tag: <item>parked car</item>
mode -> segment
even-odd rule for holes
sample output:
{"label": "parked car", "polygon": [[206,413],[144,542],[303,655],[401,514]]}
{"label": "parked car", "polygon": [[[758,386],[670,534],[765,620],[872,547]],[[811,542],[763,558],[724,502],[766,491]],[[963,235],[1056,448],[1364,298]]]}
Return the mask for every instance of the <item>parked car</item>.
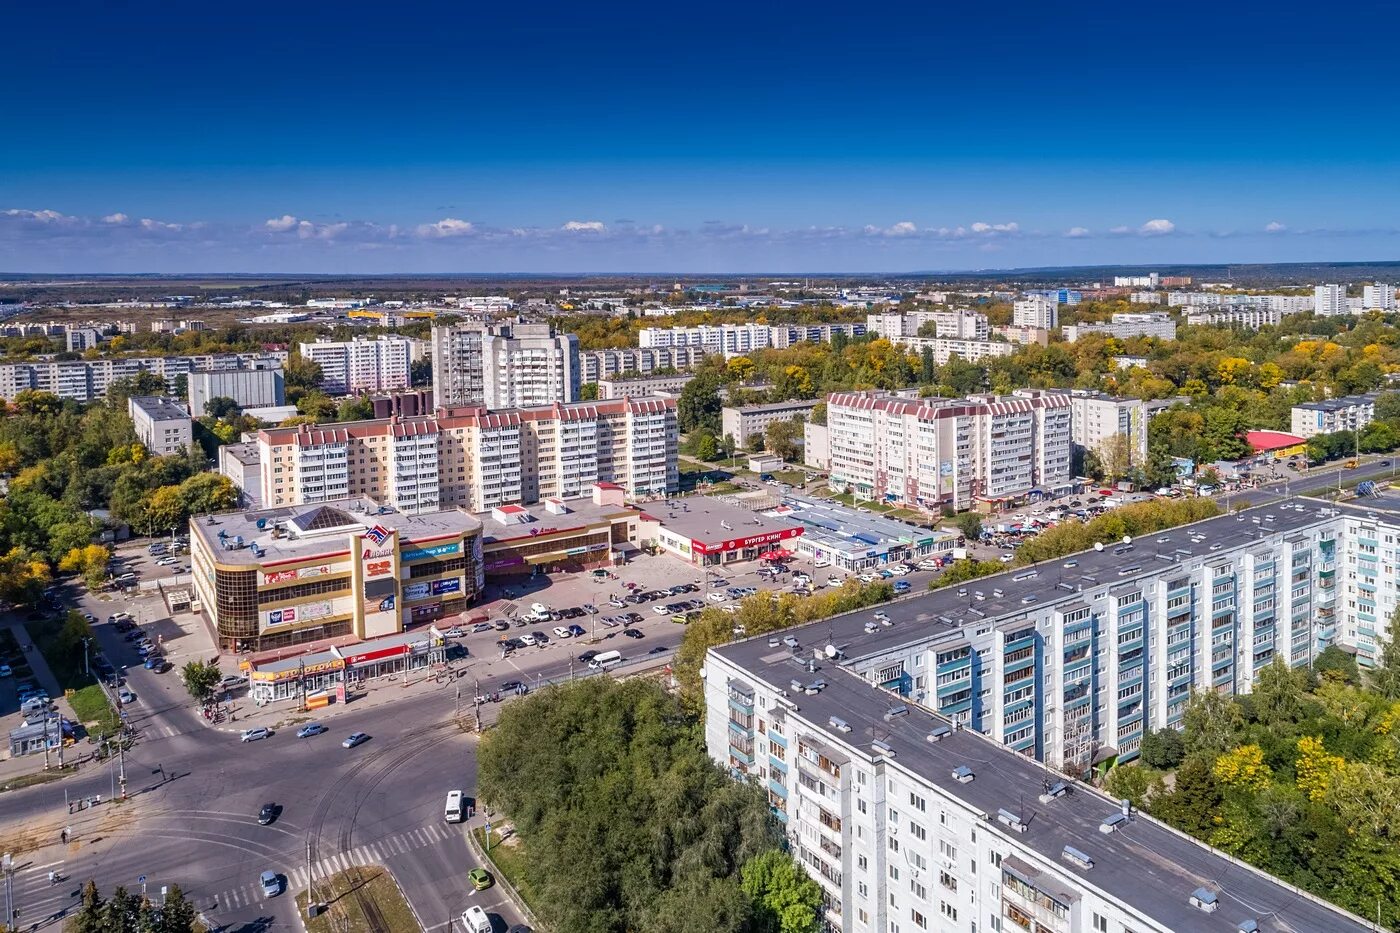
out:
{"label": "parked car", "polygon": [[894,591],[896,594],[910,592],[911,586],[907,581],[899,580],[894,585]]}
{"label": "parked car", "polygon": [[572,634],[568,628],[563,626],[557,626],[552,630],[555,637],[562,639],[571,637]]}
{"label": "parked car", "polygon": [[568,625],[568,630],[571,636],[576,637],[580,637],[586,635],[586,631],[582,626],[575,624]]}
{"label": "parked car", "polygon": [[534,639],[535,643],[541,646],[548,644],[549,639],[547,634],[542,631],[536,631],[531,633],[531,637]]}
{"label": "parked car", "polygon": [[524,646],[533,646],[537,644],[537,641],[534,635],[528,633],[517,637],[517,640]]}
{"label": "parked car", "polygon": [[473,633],[480,633],[493,630],[493,625],[489,622],[479,622],[472,626],[471,631]]}
{"label": "parked car", "polygon": [[493,622],[492,627],[498,631],[507,631],[510,627],[510,621],[503,619]]}
{"label": "parked car", "polygon": [[830,561],[825,558],[817,558],[813,563],[813,567],[817,569],[825,568],[830,566]]}

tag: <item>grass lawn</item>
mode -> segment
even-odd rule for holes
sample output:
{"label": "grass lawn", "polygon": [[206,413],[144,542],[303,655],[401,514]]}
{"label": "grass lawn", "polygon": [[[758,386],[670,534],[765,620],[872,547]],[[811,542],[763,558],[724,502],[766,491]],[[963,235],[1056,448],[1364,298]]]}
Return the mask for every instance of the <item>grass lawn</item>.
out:
{"label": "grass lawn", "polygon": [[387,870],[377,866],[355,866],[325,879],[318,879],[315,888],[318,901],[328,906],[317,918],[306,919],[307,891],[300,892],[295,896],[299,912],[309,933],[376,933],[380,931],[407,931],[421,928],[397,884]]}
{"label": "grass lawn", "polygon": [[105,694],[97,684],[93,684],[74,691],[68,697],[76,718],[81,722],[91,724],[90,731],[96,734],[103,733],[111,733],[117,730],[119,721]]}
{"label": "grass lawn", "polygon": [[[498,829],[491,833],[491,844],[489,856],[496,869],[516,890],[527,903],[532,899],[528,885],[525,881],[525,875],[528,858],[522,842],[518,836],[512,835],[503,841]],[[485,828],[475,828],[473,832],[478,843],[485,850]]]}
{"label": "grass lawn", "polygon": [[785,482],[799,487],[806,483],[806,474],[799,470],[788,470],[777,472],[771,475],[780,482]]}

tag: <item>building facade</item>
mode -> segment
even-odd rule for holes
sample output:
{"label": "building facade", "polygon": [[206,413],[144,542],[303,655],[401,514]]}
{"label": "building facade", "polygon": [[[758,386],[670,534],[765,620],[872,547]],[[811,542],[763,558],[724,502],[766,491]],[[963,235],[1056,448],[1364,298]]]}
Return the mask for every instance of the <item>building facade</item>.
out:
{"label": "building facade", "polygon": [[1340,431],[1358,431],[1366,427],[1375,417],[1376,394],[1343,397],[1296,405],[1291,408],[1291,433],[1305,438]]}
{"label": "building facade", "polygon": [[313,343],[300,343],[299,350],[302,357],[318,364],[322,373],[321,385],[327,393],[335,395],[384,392],[407,388],[410,383],[410,366],[413,353],[412,339],[395,335],[382,335],[375,338],[357,337],[349,341],[318,340]]}
{"label": "building facade", "polygon": [[694,377],[688,374],[676,374],[676,375],[629,379],[604,378],[597,381],[599,400],[645,396],[659,394],[678,395],[685,386]]}
{"label": "building facade", "polygon": [[1396,307],[1395,287],[1391,284],[1377,282],[1363,286],[1363,294],[1362,307],[1367,310],[1395,311]]}
{"label": "building facade", "polygon": [[596,383],[603,379],[621,374],[634,373],[645,376],[658,370],[685,370],[699,364],[705,355],[704,347],[677,347],[673,348],[621,348],[585,351],[580,352],[581,378],[584,383]]}
{"label": "building facade", "polygon": [[1314,311],[1320,316],[1332,316],[1350,314],[1347,298],[1347,289],[1345,285],[1333,284],[1325,284],[1314,287]]}
{"label": "building facade", "polygon": [[198,416],[205,414],[207,402],[216,397],[231,398],[242,408],[272,407],[285,404],[285,386],[284,375],[280,361],[269,361],[259,364],[251,364],[244,368],[190,373],[187,377],[187,390],[191,411]]}
{"label": "building facade", "polygon": [[726,406],[722,408],[722,436],[730,436],[741,446],[750,446],[750,439],[757,437],[760,444],[770,424],[781,422],[789,422],[796,418],[807,419],[816,404],[816,400],[793,400],[783,402],[732,407]]}
{"label": "building facade", "polygon": [[830,341],[833,334],[839,333],[849,337],[863,335],[866,331],[866,324],[776,325],[746,323],[666,327],[662,328],[643,328],[638,335],[639,346],[643,348],[664,348],[697,347],[710,354],[722,354],[727,358],[773,347],[785,347],[800,341]]}
{"label": "building facade", "polygon": [[1072,390],[1070,394],[1072,437],[1074,444],[1083,451],[1094,451],[1102,460],[1106,442],[1119,437],[1127,439],[1128,467],[1145,463],[1147,455],[1147,417],[1142,400],[1115,396],[1088,390]]}
{"label": "building facade", "polygon": [[858,495],[933,510],[947,506],[961,510],[1019,498],[1038,488],[1045,492],[1067,487],[1071,476],[1071,414],[1068,394],[1023,388],[1008,396],[979,395],[961,399],[923,399],[877,393],[834,393],[828,397],[827,423],[830,448],[829,486],[836,491],[851,487]]}
{"label": "building facade", "polygon": [[1176,323],[1167,312],[1148,312],[1144,313],[1113,313],[1111,322],[1105,323],[1073,325],[1066,326],[1063,330],[1066,341],[1073,342],[1087,334],[1100,333],[1119,338],[1142,336],[1170,340],[1174,340],[1176,336]]}
{"label": "building facade", "polygon": [[222,514],[191,522],[191,568],[197,599],[214,624],[222,651],[261,651],[332,638],[370,639],[399,633],[412,626],[461,613],[484,585],[481,555],[481,524],[461,509],[407,515],[363,499],[351,498],[321,504]]}
{"label": "building facade", "polygon": [[1033,295],[1013,302],[1013,325],[1051,330],[1059,326],[1058,313],[1059,303],[1055,299],[1040,295]]}
{"label": "building facade", "polygon": [[133,377],[142,372],[152,373],[165,379],[168,391],[174,391],[178,377],[188,377],[197,372],[221,372],[240,369],[249,365],[280,365],[285,362],[286,353],[276,354],[215,354],[194,356],[138,357],[72,361],[42,361],[0,364],[0,396],[12,401],[20,391],[35,390],[82,402],[89,402],[106,396],[108,386],[114,381]]}
{"label": "building facade", "polygon": [[192,431],[192,420],[189,410],[177,401],[166,397],[130,396],[128,400],[128,413],[131,417],[137,438],[150,453],[161,456],[187,452],[193,442]]}
{"label": "building facade", "polygon": [[556,334],[549,324],[529,324],[516,322],[491,325],[472,323],[433,327],[432,360],[435,404],[440,407],[480,404],[493,408],[503,408],[573,402],[578,398],[581,375],[577,336],[570,334]]}

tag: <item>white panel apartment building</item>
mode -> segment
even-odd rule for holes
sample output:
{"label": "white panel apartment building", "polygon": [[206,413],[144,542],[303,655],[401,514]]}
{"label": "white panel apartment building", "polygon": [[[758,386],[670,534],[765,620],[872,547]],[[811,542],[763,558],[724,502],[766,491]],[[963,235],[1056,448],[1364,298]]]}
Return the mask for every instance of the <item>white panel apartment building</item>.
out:
{"label": "white panel apartment building", "polygon": [[266,365],[270,363],[285,363],[286,353],[282,352],[155,357],[132,357],[74,361],[42,361],[0,364],[0,396],[11,401],[21,390],[47,391],[60,397],[86,402],[105,397],[109,385],[116,380],[135,376],[142,371],[165,377],[167,389],[173,390],[177,377],[199,371],[222,371],[239,369],[246,365]]}
{"label": "white panel apartment building", "polygon": [[1218,325],[1235,326],[1255,330],[1267,326],[1275,326],[1280,323],[1284,313],[1276,309],[1257,306],[1222,306],[1210,308],[1200,308],[1189,305],[1185,310],[1186,323],[1193,325]]}
{"label": "white panel apartment building", "polygon": [[259,433],[259,477],[264,506],[296,505],[362,495],[407,511],[459,505],[476,513],[499,505],[539,501],[550,496],[579,496],[595,481],[620,484],[630,496],[643,498],[674,493],[679,486],[675,400],[670,398],[630,398],[597,402],[492,411],[480,405],[441,409],[431,415],[373,420],[345,424],[265,429]]}
{"label": "white panel apartment building", "polygon": [[703,347],[678,347],[674,348],[622,348],[580,351],[581,382],[586,383],[596,383],[605,378],[627,372],[636,372],[645,375],[661,369],[685,370],[699,364],[703,360],[705,352]]}
{"label": "white panel apartment building", "polygon": [[779,422],[789,422],[798,417],[806,419],[816,405],[816,401],[799,399],[767,404],[758,404],[734,407],[726,406],[722,408],[722,436],[731,436],[740,446],[748,446],[750,438],[756,438],[760,444],[769,426]]}
{"label": "white panel apartment building", "polygon": [[955,355],[968,362],[973,362],[988,358],[1012,355],[1018,348],[1010,342],[934,337],[905,337],[894,341],[920,354],[925,347],[932,349],[935,362],[941,366]]}
{"label": "white panel apartment building", "polygon": [[1343,315],[1351,313],[1347,298],[1347,289],[1345,285],[1333,284],[1323,284],[1314,287],[1314,311],[1320,316],[1330,316]]}
{"label": "white panel apartment building", "polygon": [[432,362],[435,406],[442,407],[481,404],[494,408],[573,402],[578,397],[580,382],[578,338],[571,334],[556,334],[548,324],[527,324],[516,322],[494,325],[472,323],[433,327]]}
{"label": "white panel apartment building", "polygon": [[128,398],[128,409],[137,437],[150,453],[162,456],[185,452],[192,445],[192,420],[189,410],[177,401],[166,397],[132,396]]}
{"label": "white panel apartment building", "polygon": [[1067,342],[1073,342],[1082,336],[1092,333],[1100,333],[1119,338],[1139,336],[1153,337],[1168,340],[1174,340],[1176,336],[1176,324],[1167,312],[1147,312],[1145,313],[1114,313],[1110,323],[1083,324],[1066,326],[1062,331]]}
{"label": "white panel apartment building", "polygon": [[1362,307],[1367,310],[1376,309],[1384,311],[1394,311],[1396,307],[1395,287],[1391,284],[1377,282],[1363,286]]}
{"label": "white panel apartment building", "polygon": [[774,347],[785,347],[800,341],[829,341],[834,333],[842,333],[848,336],[860,336],[866,332],[866,324],[772,325],[745,323],[730,324],[683,326],[664,328],[644,328],[639,332],[638,343],[641,348],[663,348],[698,347],[709,353],[723,354],[726,358]]}
{"label": "white panel apartment building", "polygon": [[1296,405],[1291,408],[1291,433],[1303,437],[1345,431],[1357,431],[1367,426],[1375,418],[1375,404],[1377,396],[1373,394],[1349,396]]}
{"label": "white panel apartment building", "polygon": [[932,322],[935,326],[935,336],[941,338],[972,340],[987,340],[990,333],[989,321],[985,315],[969,310],[947,311],[912,311],[907,314],[893,313],[873,313],[867,315],[866,331],[893,341],[906,337],[916,337],[924,324]]}
{"label": "white panel apartment building", "polygon": [[318,364],[322,373],[322,386],[327,393],[338,395],[388,391],[406,388],[410,385],[410,366],[414,341],[410,338],[392,335],[384,335],[373,338],[357,337],[350,341],[319,340],[313,343],[300,343],[299,348],[300,356]]}
{"label": "white panel apartment building", "polygon": [[1033,295],[1013,302],[1013,325],[1040,328],[1052,330],[1058,327],[1058,302],[1051,298],[1041,295]]}
{"label": "white panel apartment building", "polygon": [[860,495],[932,509],[948,506],[961,510],[973,507],[976,503],[1017,498],[1036,488],[1048,490],[1067,486],[1071,475],[1071,411],[1067,393],[1024,389],[1007,396],[973,396],[966,399],[922,399],[876,393],[834,393],[828,397],[827,423],[830,448],[829,486],[834,489],[854,488]]}
{"label": "white panel apartment building", "polygon": [[1089,390],[1071,390],[1070,398],[1073,443],[1084,450],[1099,452],[1110,438],[1121,436],[1128,439],[1131,465],[1144,463],[1147,456],[1147,417],[1143,401],[1139,399],[1114,396]]}
{"label": "white panel apartment building", "polygon": [[1400,501],[1362,507],[1295,499],[940,590],[864,610],[710,650],[704,665],[707,749],[715,760],[763,788],[800,861],[822,889],[826,923],[846,933],[930,930],[1032,930],[1054,933],[1311,930],[1341,933],[1377,928],[1113,801],[1078,780],[1097,762],[1136,759],[1146,730],[1179,725],[1191,690],[1248,694],[1258,672],[1277,657],[1304,667],[1328,644],[1354,645],[1362,664],[1370,662],[1395,600]]}

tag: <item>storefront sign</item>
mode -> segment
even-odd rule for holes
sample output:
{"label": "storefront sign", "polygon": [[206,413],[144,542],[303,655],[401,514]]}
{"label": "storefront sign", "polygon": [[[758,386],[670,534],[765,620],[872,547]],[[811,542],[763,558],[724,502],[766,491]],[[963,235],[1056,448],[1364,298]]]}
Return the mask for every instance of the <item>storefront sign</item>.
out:
{"label": "storefront sign", "polygon": [[792,528],[748,537],[743,539],[724,541],[717,544],[708,544],[701,542],[694,542],[694,550],[699,553],[705,554],[749,548],[801,536],[802,528]]}
{"label": "storefront sign", "polygon": [[264,574],[263,585],[271,585],[301,579],[308,579],[332,573],[332,568],[328,565],[320,565],[320,566],[271,572]]}
{"label": "storefront sign", "polygon": [[403,595],[406,600],[410,601],[424,598],[430,594],[431,589],[429,583],[424,582],[405,584],[403,587]]}
{"label": "storefront sign", "polygon": [[451,578],[440,580],[432,581],[431,588],[433,594],[437,595],[452,594],[461,592],[461,578]]}
{"label": "storefront sign", "polygon": [[343,669],[345,662],[338,658],[284,669],[277,671],[262,671],[254,670],[249,673],[250,680],[264,682],[277,682],[287,680],[293,680],[304,675],[309,677]]}
{"label": "storefront sign", "polygon": [[275,610],[270,610],[265,613],[265,624],[269,626],[275,625],[309,621],[327,617],[333,614],[333,606],[331,600],[322,600]]}
{"label": "storefront sign", "polygon": [[495,571],[523,564],[526,562],[524,557],[514,554],[508,554],[499,558],[486,563],[485,570],[490,571]]}
{"label": "storefront sign", "polygon": [[421,548],[415,547],[406,547],[401,552],[401,560],[406,561],[413,561],[428,558],[436,558],[461,553],[461,543],[452,543]]}
{"label": "storefront sign", "polygon": [[346,656],[344,662],[348,666],[381,661],[398,657],[411,653],[408,645],[401,644]]}

